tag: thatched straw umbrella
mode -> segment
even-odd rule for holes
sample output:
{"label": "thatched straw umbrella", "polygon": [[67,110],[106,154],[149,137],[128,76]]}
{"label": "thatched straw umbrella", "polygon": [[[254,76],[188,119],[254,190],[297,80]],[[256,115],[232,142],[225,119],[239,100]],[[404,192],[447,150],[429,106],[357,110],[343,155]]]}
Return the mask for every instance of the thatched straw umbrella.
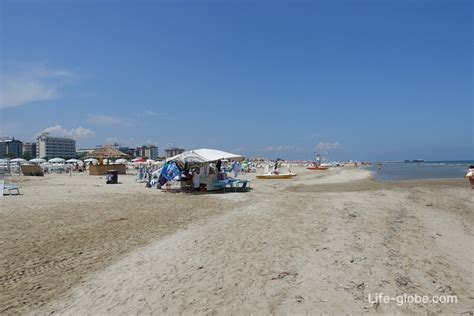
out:
{"label": "thatched straw umbrella", "polygon": [[130,157],[126,154],[116,149],[111,146],[104,146],[104,147],[97,149],[96,149],[91,152],[87,154],[85,158],[104,158],[115,159],[124,158],[126,159]]}
{"label": "thatched straw umbrella", "polygon": [[[98,175],[102,174],[103,170],[101,170],[101,166],[105,165],[107,173],[109,169],[109,163],[110,159],[128,158],[128,155],[116,149],[109,145],[98,149],[94,150],[86,155],[85,158],[94,158],[98,159],[99,164],[96,166],[90,166],[89,170],[90,174]],[[114,166],[113,168],[115,169],[118,167]]]}

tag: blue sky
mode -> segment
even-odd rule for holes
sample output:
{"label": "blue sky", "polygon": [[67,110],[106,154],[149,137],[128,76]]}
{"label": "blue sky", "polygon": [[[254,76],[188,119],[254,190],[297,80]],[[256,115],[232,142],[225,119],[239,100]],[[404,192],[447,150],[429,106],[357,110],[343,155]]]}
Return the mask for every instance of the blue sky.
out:
{"label": "blue sky", "polygon": [[37,133],[46,130],[53,134],[74,136],[81,147],[117,142],[131,147],[153,142],[163,150],[167,146],[216,148],[254,156],[295,159],[312,159],[316,148],[328,148],[331,159],[384,160],[423,158],[433,160],[474,158],[472,81],[473,65],[473,6],[471,1],[276,1],[160,1],[0,1],[1,17],[0,134],[13,136],[24,141],[31,141]]}

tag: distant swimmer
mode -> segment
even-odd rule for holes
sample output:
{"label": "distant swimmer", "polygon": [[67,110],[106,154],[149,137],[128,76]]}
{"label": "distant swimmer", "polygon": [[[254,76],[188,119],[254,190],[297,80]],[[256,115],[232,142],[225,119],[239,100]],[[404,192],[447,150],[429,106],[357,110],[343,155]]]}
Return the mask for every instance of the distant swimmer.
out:
{"label": "distant swimmer", "polygon": [[381,172],[382,168],[382,163],[378,163],[377,166],[378,173],[379,172]]}

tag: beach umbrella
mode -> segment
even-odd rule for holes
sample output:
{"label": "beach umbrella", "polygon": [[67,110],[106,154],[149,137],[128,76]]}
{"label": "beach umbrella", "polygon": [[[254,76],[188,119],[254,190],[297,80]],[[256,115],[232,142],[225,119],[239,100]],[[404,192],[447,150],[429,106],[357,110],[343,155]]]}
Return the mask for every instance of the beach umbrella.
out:
{"label": "beach umbrella", "polygon": [[125,159],[118,159],[114,162],[120,164],[126,163],[129,162]]}
{"label": "beach umbrella", "polygon": [[29,162],[34,163],[42,163],[46,162],[46,160],[41,158],[36,158],[29,160]]}
{"label": "beach umbrella", "polygon": [[136,162],[140,163],[140,162],[142,163],[147,161],[145,159],[141,157],[136,157],[138,158],[132,159],[132,162]]}
{"label": "beach umbrella", "polygon": [[94,164],[98,163],[98,160],[93,158],[87,158],[89,159],[85,159],[84,162],[88,163],[92,163]]}
{"label": "beach umbrella", "polygon": [[154,163],[155,161],[151,159],[147,159],[146,162],[149,163]]}
{"label": "beach umbrella", "polygon": [[122,158],[126,158],[130,157],[126,154],[116,149],[109,145],[108,145],[101,148],[98,148],[94,150],[86,155],[86,158],[109,158],[114,159]]}
{"label": "beach umbrella", "polygon": [[25,159],[21,158],[17,158],[10,160],[10,162],[17,163],[24,163],[29,162]]}
{"label": "beach umbrella", "polygon": [[0,159],[0,163],[8,163],[9,160],[7,159]]}
{"label": "beach umbrella", "polygon": [[71,159],[70,159],[65,162],[70,163],[76,163],[83,162],[81,160],[77,159],[73,159],[75,158]]}
{"label": "beach umbrella", "polygon": [[65,159],[61,158],[55,158],[51,159],[47,162],[52,163],[64,163],[65,161]]}

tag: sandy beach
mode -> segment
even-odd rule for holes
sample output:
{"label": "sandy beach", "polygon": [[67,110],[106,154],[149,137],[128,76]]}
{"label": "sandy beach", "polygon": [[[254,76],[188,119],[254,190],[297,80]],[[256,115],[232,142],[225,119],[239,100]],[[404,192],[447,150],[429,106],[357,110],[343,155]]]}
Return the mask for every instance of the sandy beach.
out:
{"label": "sandy beach", "polygon": [[[7,314],[116,315],[123,314],[442,314],[471,315],[474,311],[474,236],[473,192],[465,179],[409,181],[385,183],[372,181],[369,171],[352,168],[338,168],[321,172],[299,168],[297,177],[289,180],[256,180],[254,173],[241,176],[251,180],[251,191],[243,193],[199,194],[169,193],[145,188],[143,183],[135,183],[133,175],[119,175],[120,185],[106,185],[103,177],[78,174],[12,178],[19,184],[22,195],[1,198],[0,262],[0,313]],[[458,302],[450,304],[372,304],[367,298],[377,293],[394,296],[406,293],[431,296],[450,295],[457,297]]]}

